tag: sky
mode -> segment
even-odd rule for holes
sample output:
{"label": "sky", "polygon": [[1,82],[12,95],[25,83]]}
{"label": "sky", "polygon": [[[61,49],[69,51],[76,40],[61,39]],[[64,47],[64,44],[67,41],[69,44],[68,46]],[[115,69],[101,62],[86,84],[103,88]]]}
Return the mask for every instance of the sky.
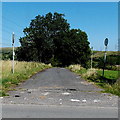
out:
{"label": "sky", "polygon": [[119,0],[1,0],[1,2],[119,2]]}
{"label": "sky", "polygon": [[104,50],[104,41],[107,37],[109,41],[108,46],[108,51],[113,51],[117,50],[118,42],[118,3],[116,2],[3,2],[2,5],[2,34],[0,37],[1,40],[2,38],[2,46],[5,47],[10,47],[12,46],[11,42],[12,36],[12,32],[16,33],[15,34],[15,47],[20,46],[19,39],[19,38],[24,36],[23,30],[24,28],[29,26],[31,20],[35,18],[38,14],[43,15],[47,14],[48,12],[52,12],[52,13],[56,12],[60,13],[65,14],[65,18],[70,25],[71,29],[73,28],[78,29],[78,28],[87,33],[89,42],[90,42],[90,47],[93,47],[94,50]]}

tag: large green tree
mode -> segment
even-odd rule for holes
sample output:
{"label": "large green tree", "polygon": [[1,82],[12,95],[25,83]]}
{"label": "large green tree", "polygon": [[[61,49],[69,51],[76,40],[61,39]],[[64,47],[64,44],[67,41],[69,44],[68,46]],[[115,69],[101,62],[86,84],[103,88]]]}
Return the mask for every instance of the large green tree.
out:
{"label": "large green tree", "polygon": [[88,41],[87,34],[79,29],[72,29],[68,31],[67,32],[60,35],[56,41],[55,45],[57,48],[55,52],[55,55],[56,59],[60,61],[61,64],[65,66],[65,65],[76,64],[80,64],[85,67],[87,67],[87,64],[89,60],[90,54],[89,42]]}
{"label": "large green tree", "polygon": [[25,35],[25,37],[20,38],[21,47],[18,48],[16,52],[18,60],[32,61],[36,61],[48,63],[52,62],[53,63],[56,65],[60,66],[61,65],[62,66],[79,63],[83,65],[84,66],[86,66],[89,59],[90,53],[89,43],[88,41],[87,34],[79,29],[70,29],[70,26],[66,19],[65,19],[63,14],[60,14],[55,12],[54,14],[50,13],[49,13],[44,16],[39,15],[34,18],[36,19],[31,20],[29,27],[25,28],[23,31]]}

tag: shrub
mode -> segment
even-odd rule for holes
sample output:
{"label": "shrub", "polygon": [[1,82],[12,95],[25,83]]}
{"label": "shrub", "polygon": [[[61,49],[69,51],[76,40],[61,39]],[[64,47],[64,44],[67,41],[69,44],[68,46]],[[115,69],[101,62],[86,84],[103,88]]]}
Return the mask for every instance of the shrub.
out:
{"label": "shrub", "polygon": [[81,70],[84,69],[81,65],[77,64],[75,65],[70,65],[68,68],[72,71],[76,72]]}
{"label": "shrub", "polygon": [[94,81],[99,81],[100,76],[97,71],[96,69],[88,69],[87,72],[82,75],[83,78]]}

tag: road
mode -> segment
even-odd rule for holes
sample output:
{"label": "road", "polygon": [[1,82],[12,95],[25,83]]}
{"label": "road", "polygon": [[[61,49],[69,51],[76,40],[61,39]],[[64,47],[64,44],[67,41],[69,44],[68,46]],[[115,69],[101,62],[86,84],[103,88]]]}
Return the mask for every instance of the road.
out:
{"label": "road", "polygon": [[53,117],[57,118],[61,117],[62,118],[72,118],[70,117],[77,118],[117,118],[118,116],[118,97],[110,94],[108,93],[102,93],[103,90],[99,88],[92,83],[90,83],[84,80],[79,76],[71,72],[67,69],[63,68],[51,68],[39,73],[38,73],[25,82],[18,86],[15,91],[13,91],[9,92],[10,96],[8,96],[4,97],[2,101],[3,105],[2,107],[3,113],[3,118],[15,117],[20,118],[22,117],[27,118],[53,118]]}

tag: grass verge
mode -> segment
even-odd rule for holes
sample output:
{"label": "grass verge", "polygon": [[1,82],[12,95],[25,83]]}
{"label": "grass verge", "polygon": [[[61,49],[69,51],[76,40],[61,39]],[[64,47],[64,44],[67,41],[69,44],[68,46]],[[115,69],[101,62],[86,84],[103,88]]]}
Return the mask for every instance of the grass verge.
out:
{"label": "grass verge", "polygon": [[94,82],[95,84],[99,86],[105,90],[104,92],[111,93],[115,95],[120,96],[120,80],[118,78],[118,71],[109,70],[105,70],[104,77],[102,75],[102,69],[86,69],[82,67],[79,65],[71,65],[67,68],[81,76],[83,78],[88,81]]}
{"label": "grass verge", "polygon": [[7,92],[14,89],[14,87],[18,85],[22,82],[26,80],[36,73],[43,70],[51,67],[51,65],[47,65],[43,63],[31,62],[21,62],[15,61],[15,68],[14,72],[15,71],[13,75],[12,73],[12,69],[11,71],[12,65],[12,61],[0,61],[2,72],[1,74],[2,76],[0,80],[0,96],[3,96],[8,95]]}

